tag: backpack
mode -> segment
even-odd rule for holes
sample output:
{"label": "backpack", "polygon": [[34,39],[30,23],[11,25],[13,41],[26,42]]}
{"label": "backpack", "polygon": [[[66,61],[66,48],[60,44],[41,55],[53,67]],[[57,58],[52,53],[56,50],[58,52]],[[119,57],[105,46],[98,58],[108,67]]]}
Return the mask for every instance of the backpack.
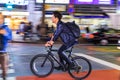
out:
{"label": "backpack", "polygon": [[78,25],[73,21],[74,22],[69,22],[65,23],[66,25],[69,29],[75,38],[79,38],[80,36],[80,29]]}

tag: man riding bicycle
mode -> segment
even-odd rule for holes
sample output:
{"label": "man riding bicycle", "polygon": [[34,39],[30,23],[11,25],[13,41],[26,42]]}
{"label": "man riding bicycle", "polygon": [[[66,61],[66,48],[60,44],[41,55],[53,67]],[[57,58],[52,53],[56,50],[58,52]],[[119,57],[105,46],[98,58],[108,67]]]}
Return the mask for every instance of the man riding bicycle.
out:
{"label": "man riding bicycle", "polygon": [[[74,45],[77,41],[73,34],[71,33],[70,28],[69,30],[67,26],[66,28],[65,22],[64,24],[61,20],[62,18],[62,14],[60,12],[56,11],[54,11],[53,14],[52,18],[52,22],[56,24],[57,26],[57,27],[52,38],[51,39],[51,40],[46,43],[45,46],[52,46],[54,44],[54,40],[55,42],[58,38],[59,36],[60,38],[61,39],[63,43],[61,47],[59,48],[58,53],[60,60],[60,61],[64,66],[64,61],[65,61],[70,65],[72,66],[72,62],[68,59],[64,52],[66,50]],[[57,67],[54,68],[58,70],[62,69],[62,67],[60,66]]]}

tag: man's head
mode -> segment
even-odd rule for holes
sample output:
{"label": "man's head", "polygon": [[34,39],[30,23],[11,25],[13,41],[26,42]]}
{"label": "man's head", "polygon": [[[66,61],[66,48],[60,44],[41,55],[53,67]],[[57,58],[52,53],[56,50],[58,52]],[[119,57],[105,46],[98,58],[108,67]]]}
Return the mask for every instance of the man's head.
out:
{"label": "man's head", "polygon": [[56,23],[62,19],[62,14],[60,12],[56,11],[53,12],[52,21],[53,23],[58,24]]}
{"label": "man's head", "polygon": [[3,24],[4,22],[4,17],[1,13],[0,15],[0,24]]}

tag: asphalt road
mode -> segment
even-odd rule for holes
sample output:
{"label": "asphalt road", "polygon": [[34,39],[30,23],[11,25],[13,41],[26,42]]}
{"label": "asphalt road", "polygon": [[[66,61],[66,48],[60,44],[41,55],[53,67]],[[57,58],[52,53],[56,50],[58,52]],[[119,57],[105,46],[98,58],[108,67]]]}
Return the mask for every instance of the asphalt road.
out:
{"label": "asphalt road", "polygon": [[[27,76],[34,75],[31,72],[30,68],[29,64],[30,66],[30,61],[34,55],[35,56],[37,54],[47,53],[46,52],[44,45],[45,44],[33,44],[17,43],[10,43],[8,49],[8,50],[10,57],[10,64],[11,64],[9,68],[9,70],[13,69],[11,70],[13,71],[9,71],[8,75],[9,77],[13,76],[11,77],[20,76]],[[97,54],[99,53],[100,55],[100,52],[89,51],[85,48],[90,46],[76,45],[73,50],[73,55],[74,53],[86,55],[95,54],[95,53]],[[93,60],[90,60],[90,61],[92,65],[92,69],[95,70],[107,70],[114,69],[110,67],[102,64]],[[56,49],[58,49],[60,46],[60,44],[55,44],[54,47]],[[55,69],[54,73],[59,73],[62,71],[56,71]]]}

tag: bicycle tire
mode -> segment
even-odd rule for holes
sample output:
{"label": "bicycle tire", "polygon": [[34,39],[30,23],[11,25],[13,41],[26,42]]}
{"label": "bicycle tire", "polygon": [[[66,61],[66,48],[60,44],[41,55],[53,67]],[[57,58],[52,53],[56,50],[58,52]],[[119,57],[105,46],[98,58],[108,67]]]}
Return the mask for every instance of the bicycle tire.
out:
{"label": "bicycle tire", "polygon": [[[87,58],[80,56],[73,57],[72,60],[74,64],[73,65],[74,65],[74,67],[73,66],[72,67],[70,66],[68,67],[68,72],[70,74],[71,77],[77,80],[81,80],[87,78],[90,74],[92,70],[92,67],[91,64]],[[76,66],[76,64],[80,66]],[[74,61],[77,61],[74,63]],[[79,60],[79,61],[78,60]],[[77,63],[76,62],[77,62]],[[75,63],[76,63],[76,64]],[[87,69],[88,68],[88,69]],[[78,72],[79,71],[79,72]],[[83,76],[82,76],[83,75]]]}
{"label": "bicycle tire", "polygon": [[[33,57],[33,58],[31,59],[31,61],[30,61],[30,68],[33,74],[39,77],[45,77],[51,74],[53,71],[54,70],[54,64],[53,61],[51,57],[47,57],[47,55],[46,54],[39,54]],[[43,63],[43,61],[45,61],[46,57],[47,57],[47,60],[42,68],[42,63]],[[37,60],[38,60],[38,61]],[[36,61],[37,61],[37,62]]]}

